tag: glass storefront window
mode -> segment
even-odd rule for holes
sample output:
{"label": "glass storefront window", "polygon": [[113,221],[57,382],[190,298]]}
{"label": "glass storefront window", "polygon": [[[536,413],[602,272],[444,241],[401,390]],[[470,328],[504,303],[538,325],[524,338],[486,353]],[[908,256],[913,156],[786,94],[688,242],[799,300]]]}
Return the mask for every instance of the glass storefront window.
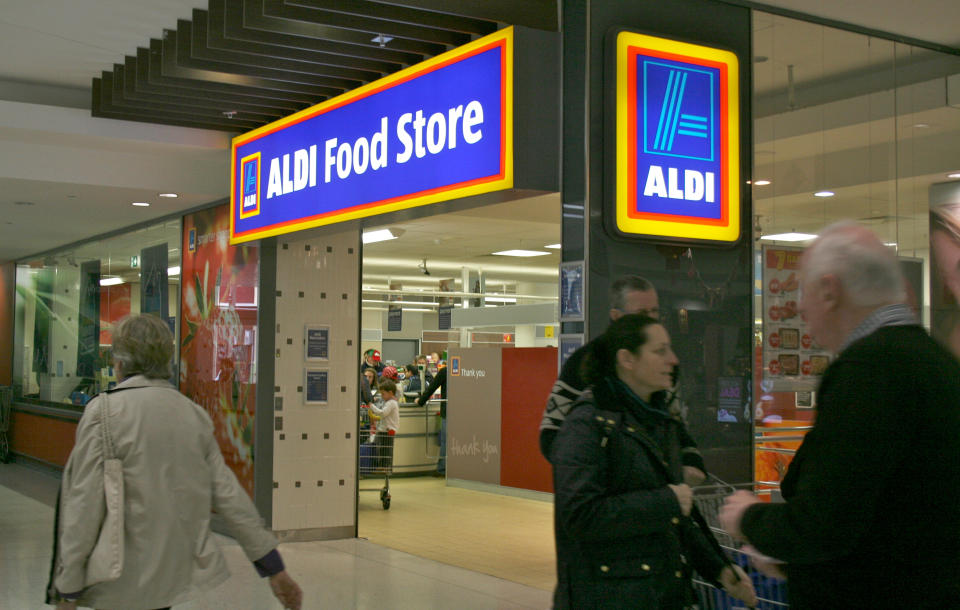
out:
{"label": "glass storefront window", "polygon": [[[756,255],[755,415],[758,425],[809,422],[814,416],[818,378],[833,355],[821,350],[807,332],[795,304],[799,303],[796,258],[808,242],[797,234],[813,236],[833,222],[850,219],[870,228],[899,255],[908,281],[911,301],[924,325],[936,327],[937,302],[931,303],[930,210],[948,201],[941,196],[960,176],[960,148],[960,57],[853,32],[757,11],[753,12],[753,95],[754,165],[752,185]],[[758,480],[776,480],[786,466],[774,451],[757,455]]]}
{"label": "glass storefront window", "polygon": [[111,331],[114,324],[129,314],[154,313],[167,321],[175,334],[179,328],[181,220],[172,220],[111,237],[53,252],[17,263],[14,381],[15,396],[18,400],[46,404],[83,406],[96,393],[117,383],[111,357]]}

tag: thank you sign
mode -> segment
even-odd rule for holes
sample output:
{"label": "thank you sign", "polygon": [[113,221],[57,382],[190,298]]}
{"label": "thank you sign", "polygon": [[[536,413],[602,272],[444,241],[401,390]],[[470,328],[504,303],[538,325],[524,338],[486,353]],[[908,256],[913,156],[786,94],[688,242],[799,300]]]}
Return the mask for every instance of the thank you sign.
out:
{"label": "thank you sign", "polygon": [[688,240],[719,242],[736,242],[740,236],[738,60],[732,52],[629,32],[619,32],[616,41],[616,228],[619,233]]}
{"label": "thank you sign", "polygon": [[508,28],[234,139],[232,144],[231,243],[237,243],[303,229],[513,187],[512,103],[513,29]]}

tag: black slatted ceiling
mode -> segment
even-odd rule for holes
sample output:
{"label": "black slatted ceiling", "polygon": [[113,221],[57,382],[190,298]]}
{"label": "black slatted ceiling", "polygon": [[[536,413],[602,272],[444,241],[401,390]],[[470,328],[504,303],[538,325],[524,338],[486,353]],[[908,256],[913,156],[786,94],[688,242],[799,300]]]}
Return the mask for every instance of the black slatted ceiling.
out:
{"label": "black slatted ceiling", "polygon": [[556,30],[556,2],[549,0],[375,0],[209,0],[207,10],[195,9],[190,20],[178,20],[175,29],[158,32],[158,36],[93,81],[92,112],[94,116],[237,132],[246,132],[356,88],[495,31],[506,23]]}

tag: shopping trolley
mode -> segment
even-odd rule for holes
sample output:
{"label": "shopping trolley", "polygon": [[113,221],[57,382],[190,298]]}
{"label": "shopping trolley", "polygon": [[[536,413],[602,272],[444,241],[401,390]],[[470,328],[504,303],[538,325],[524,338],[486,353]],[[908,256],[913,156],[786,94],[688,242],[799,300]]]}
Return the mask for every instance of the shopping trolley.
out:
{"label": "shopping trolley", "polygon": [[379,491],[381,504],[384,510],[389,510],[391,502],[389,480],[392,473],[395,432],[393,430],[387,431],[376,431],[376,424],[371,421],[367,408],[361,408],[361,442],[359,450],[359,458],[358,471],[361,478],[371,475],[383,475],[384,479],[383,487],[377,488],[363,488],[358,486],[358,491]]}
{"label": "shopping trolley", "polygon": [[0,463],[5,463],[9,460],[10,454],[10,446],[8,433],[10,428],[13,392],[11,387],[7,386],[0,386]]}
{"label": "shopping trolley", "polygon": [[[754,569],[749,560],[748,554],[741,550],[740,544],[721,527],[719,519],[719,512],[725,498],[738,489],[712,476],[713,484],[695,488],[694,502],[707,523],[715,538],[732,563],[741,567],[751,580],[758,597],[756,608],[760,610],[776,610],[788,608],[786,580],[769,577]],[[700,610],[732,610],[746,608],[743,601],[734,599],[725,592],[702,580],[694,578],[694,586],[698,596]],[[739,488],[753,489],[753,483]]]}

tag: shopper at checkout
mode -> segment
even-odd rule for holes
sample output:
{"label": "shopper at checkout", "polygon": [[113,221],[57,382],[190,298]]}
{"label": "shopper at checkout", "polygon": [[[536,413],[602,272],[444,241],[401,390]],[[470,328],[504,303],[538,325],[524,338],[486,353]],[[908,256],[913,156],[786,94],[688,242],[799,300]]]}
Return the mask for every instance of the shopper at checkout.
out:
{"label": "shopper at checkout", "polygon": [[363,359],[360,366],[360,371],[362,372],[368,369],[372,369],[376,375],[380,375],[385,365],[381,361],[381,352],[378,350],[372,348],[365,351],[363,355]]}
{"label": "shopper at checkout", "polygon": [[447,384],[447,371],[446,367],[441,367],[425,392],[419,396],[421,397],[417,400],[417,404],[422,407],[426,404],[437,390],[439,387],[441,394],[440,411],[441,421],[439,433],[440,441],[439,455],[437,465],[437,469],[434,476],[445,476],[446,438]]}
{"label": "shopper at checkout", "polygon": [[398,432],[399,426],[399,405],[396,399],[396,385],[394,381],[385,378],[381,380],[380,391],[383,401],[382,408],[374,404],[369,405],[371,419],[377,420],[376,433],[371,436],[371,442],[380,447],[379,455],[381,459],[392,456],[394,437]]}

